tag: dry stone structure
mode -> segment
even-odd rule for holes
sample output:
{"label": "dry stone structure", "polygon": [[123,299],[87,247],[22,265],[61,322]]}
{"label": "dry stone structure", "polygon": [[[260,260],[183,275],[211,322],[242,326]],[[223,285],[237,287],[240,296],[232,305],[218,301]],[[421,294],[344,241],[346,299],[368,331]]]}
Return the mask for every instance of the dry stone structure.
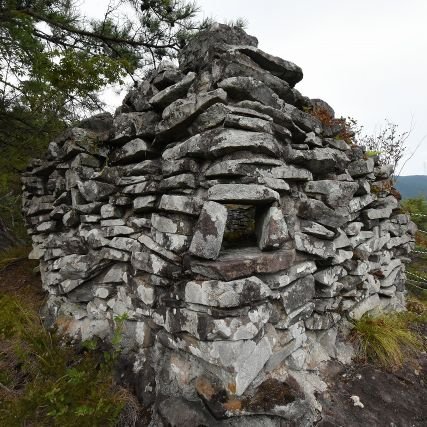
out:
{"label": "dry stone structure", "polygon": [[49,294],[48,313],[68,333],[82,339],[111,337],[117,315],[123,320],[123,344],[128,360],[128,372],[144,404],[153,404],[153,426],[256,426],[313,425],[320,411],[313,394],[324,386],[316,371],[322,362],[334,357],[349,362],[352,350],[341,338],[350,320],[378,310],[398,309],[403,305],[406,257],[414,243],[415,225],[402,213],[390,180],[391,168],[378,165],[350,140],[349,130],[325,101],[306,98],[293,87],[304,77],[299,66],[268,54],[257,48],[257,40],[237,28],[216,24],[189,43],[180,53],[179,68],[165,62],[126,97],[115,115],[100,114],[67,131],[50,144],[46,160],[34,160],[23,177],[24,191],[23,209],[33,243],[32,257],[39,259],[43,283]]}

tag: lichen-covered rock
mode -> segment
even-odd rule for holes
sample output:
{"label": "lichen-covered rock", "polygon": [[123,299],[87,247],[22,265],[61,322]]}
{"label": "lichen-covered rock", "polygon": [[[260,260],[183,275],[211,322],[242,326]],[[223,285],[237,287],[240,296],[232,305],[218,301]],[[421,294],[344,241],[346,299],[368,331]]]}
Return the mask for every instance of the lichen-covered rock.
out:
{"label": "lichen-covered rock", "polygon": [[270,207],[262,216],[259,220],[258,239],[258,247],[262,250],[279,249],[288,238],[288,232],[286,223],[281,209],[274,207]]}
{"label": "lichen-covered rock", "polygon": [[189,251],[196,256],[208,259],[216,259],[218,256],[221,248],[227,217],[227,210],[223,205],[213,202],[206,202],[203,207],[194,231],[194,235],[190,246]]}
{"label": "lichen-covered rock", "polygon": [[216,89],[216,90],[198,95],[191,95],[187,98],[177,100],[164,109],[162,116],[162,121],[156,126],[156,138],[161,141],[171,138],[174,133],[177,135],[185,133],[185,127],[190,123],[192,119],[212,105],[218,102],[226,102],[227,95],[225,91],[221,89]]}
{"label": "lichen-covered rock", "polygon": [[189,282],[185,285],[185,301],[190,303],[199,304],[212,307],[223,307],[221,308],[236,307],[245,304],[249,304],[253,302],[262,300],[271,295],[270,289],[259,279],[255,277],[249,277],[249,278],[226,282],[217,281]]}
{"label": "lichen-covered rock", "polygon": [[254,101],[260,102],[265,105],[278,109],[280,109],[280,99],[270,88],[263,83],[251,77],[231,77],[218,83],[218,86],[226,91],[229,96],[237,100],[241,100],[248,99]]}
{"label": "lichen-covered rock", "polygon": [[290,62],[264,52],[254,46],[243,46],[235,48],[248,56],[264,69],[284,80],[293,86],[303,79],[303,75],[301,68]]}
{"label": "lichen-covered rock", "polygon": [[217,184],[209,189],[208,194],[209,199],[220,202],[231,203],[240,203],[244,202],[249,204],[270,203],[279,200],[279,194],[275,191],[261,185],[245,184]]}
{"label": "lichen-covered rock", "polygon": [[159,92],[150,99],[149,103],[156,108],[160,109],[164,108],[178,99],[185,97],[191,85],[195,79],[196,75],[192,72],[190,72],[180,81],[166,88]]}

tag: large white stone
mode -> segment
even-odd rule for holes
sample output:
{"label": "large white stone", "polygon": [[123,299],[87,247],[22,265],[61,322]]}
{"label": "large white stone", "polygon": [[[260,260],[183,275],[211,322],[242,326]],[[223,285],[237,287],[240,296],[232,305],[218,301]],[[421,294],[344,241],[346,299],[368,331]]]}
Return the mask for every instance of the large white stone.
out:
{"label": "large white stone", "polygon": [[193,254],[199,257],[210,259],[215,259],[218,257],[221,247],[227,219],[227,210],[225,206],[215,202],[206,202],[203,207],[197,223],[194,230],[194,235],[189,250]]}

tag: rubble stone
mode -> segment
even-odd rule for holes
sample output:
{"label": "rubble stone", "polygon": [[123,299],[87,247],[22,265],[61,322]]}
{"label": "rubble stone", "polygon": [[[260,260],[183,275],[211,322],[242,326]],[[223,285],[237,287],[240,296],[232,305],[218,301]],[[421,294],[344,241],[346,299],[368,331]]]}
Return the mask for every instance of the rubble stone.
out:
{"label": "rubble stone", "polygon": [[[322,380],[318,364],[331,358],[342,359],[344,345],[341,331],[348,321],[385,310],[401,310],[404,304],[405,262],[415,243],[416,226],[407,215],[399,213],[399,200],[390,180],[392,167],[375,165],[375,159],[367,158],[362,147],[343,138],[344,124],[325,101],[305,97],[293,86],[303,78],[301,68],[257,49],[257,40],[236,26],[215,24],[197,34],[179,53],[180,67],[164,61],[129,93],[114,116],[103,114],[84,121],[58,136],[48,147],[46,160],[32,160],[22,177],[23,191],[22,211],[34,246],[30,257],[39,260],[42,281],[47,294],[47,319],[64,323],[72,340],[97,337],[109,342],[114,336],[114,319],[123,315],[123,360],[137,383],[143,385],[143,407],[152,407],[153,425],[182,425],[243,426],[315,425],[320,407],[312,388]],[[274,405],[266,405],[265,388],[276,390]]]}

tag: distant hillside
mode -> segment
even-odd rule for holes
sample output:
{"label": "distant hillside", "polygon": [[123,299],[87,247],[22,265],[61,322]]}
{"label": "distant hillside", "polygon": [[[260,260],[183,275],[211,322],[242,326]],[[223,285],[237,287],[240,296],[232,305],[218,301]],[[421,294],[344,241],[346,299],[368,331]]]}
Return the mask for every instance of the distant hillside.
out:
{"label": "distant hillside", "polygon": [[401,176],[397,178],[396,188],[401,192],[402,198],[411,198],[419,196],[423,196],[427,198],[427,175],[414,175],[412,176]]}

